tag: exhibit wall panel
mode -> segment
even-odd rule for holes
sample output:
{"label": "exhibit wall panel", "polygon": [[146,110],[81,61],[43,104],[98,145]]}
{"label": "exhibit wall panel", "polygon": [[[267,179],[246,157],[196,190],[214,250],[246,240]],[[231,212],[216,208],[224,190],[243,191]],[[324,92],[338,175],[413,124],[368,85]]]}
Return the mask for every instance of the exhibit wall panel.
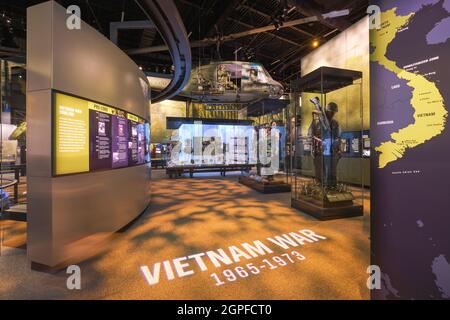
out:
{"label": "exhibit wall panel", "polygon": [[[307,74],[320,67],[325,66],[360,71],[363,73],[362,90],[356,90],[352,87],[345,88],[331,93],[327,95],[327,102],[333,101],[337,103],[340,111],[336,114],[335,118],[346,131],[351,131],[368,130],[370,129],[370,83],[369,78],[370,74],[369,59],[369,22],[368,17],[365,17],[332,39],[302,58],[301,63],[301,72],[302,76]],[[365,158],[361,160],[346,158],[342,158],[339,164],[339,180],[346,182],[359,185],[370,186],[370,158]],[[309,108],[304,108],[300,109],[303,126],[299,129],[304,137],[307,133],[312,119],[312,115]],[[306,171],[308,167],[313,172],[312,162],[305,158],[302,161]],[[303,103],[308,103],[308,96],[304,94]],[[360,99],[362,93],[362,114],[360,107]]]}
{"label": "exhibit wall panel", "polygon": [[[52,94],[50,90],[39,90],[35,91],[28,91],[26,96],[27,98],[27,130],[26,134],[27,146],[27,177],[51,177],[52,169],[52,139],[47,138],[52,136],[52,126],[50,120],[52,117]],[[32,73],[27,70],[27,75]],[[30,192],[28,192],[28,196],[30,196]]]}
{"label": "exhibit wall panel", "polygon": [[151,109],[151,117],[152,121],[151,130],[151,143],[166,143],[170,141],[173,130],[167,129],[166,124],[166,117],[186,117],[186,101],[165,100],[158,103],[152,104]]}
{"label": "exhibit wall panel", "polygon": [[[52,20],[49,15],[49,5],[42,5],[33,7],[33,16],[27,15],[27,30],[34,33],[34,30],[39,31],[32,37],[27,37],[27,48],[33,48],[34,54],[27,54],[27,81],[26,88],[27,92],[42,90],[45,90],[52,87],[52,36]],[[48,36],[39,37],[39,33]],[[41,19],[38,17],[46,17],[49,19]]]}
{"label": "exhibit wall panel", "polygon": [[[28,237],[27,244],[28,256],[32,262],[52,267],[59,266],[72,262],[83,256],[86,248],[96,247],[92,239],[105,237],[125,226],[146,209],[150,196],[150,167],[148,163],[116,168],[112,167],[98,171],[74,172],[67,174],[55,171],[56,152],[57,121],[61,110],[57,100],[58,93],[91,103],[99,103],[102,107],[110,106],[123,111],[132,118],[136,116],[149,121],[149,90],[147,78],[138,67],[128,56],[101,34],[82,21],[80,29],[67,29],[66,22],[68,15],[65,8],[52,1],[27,8],[27,129]],[[63,106],[77,110],[70,103],[71,99],[66,99]],[[87,120],[86,126],[93,125]],[[102,125],[97,130],[105,130]],[[91,144],[95,141],[85,139]]]}
{"label": "exhibit wall panel", "polygon": [[393,1],[371,1],[381,8],[381,28],[371,30],[371,125],[372,141],[371,236],[372,264],[381,267],[381,290],[372,290],[373,299],[450,299],[450,138],[448,117],[450,102],[450,29],[447,24],[450,19],[450,1],[423,0]]}
{"label": "exhibit wall panel", "polygon": [[[370,84],[369,77],[370,73],[369,62],[369,22],[367,17],[365,17],[332,39],[302,58],[301,63],[301,75],[303,76],[311,72],[320,67],[325,66],[360,71],[363,73],[363,129],[366,130],[370,128]],[[329,96],[339,104],[339,100],[345,101],[344,106],[350,109],[352,100],[359,106],[359,94],[355,97],[354,90],[348,89],[344,89],[338,92],[336,96]],[[336,116],[336,119],[350,129],[352,126],[358,131],[361,127],[361,118],[358,106],[358,112],[346,117],[340,118],[339,112]],[[311,119],[311,114],[305,114],[305,120],[309,123]]]}
{"label": "exhibit wall panel", "polygon": [[[54,21],[53,36],[53,53],[52,88],[58,90],[80,96],[125,110],[148,120],[148,110],[142,106],[148,103],[148,81],[145,75],[129,57],[113,43],[88,25],[84,23],[81,30],[70,30],[64,27],[55,27],[68,17],[65,12],[60,21]],[[55,6],[56,14],[60,11]]]}

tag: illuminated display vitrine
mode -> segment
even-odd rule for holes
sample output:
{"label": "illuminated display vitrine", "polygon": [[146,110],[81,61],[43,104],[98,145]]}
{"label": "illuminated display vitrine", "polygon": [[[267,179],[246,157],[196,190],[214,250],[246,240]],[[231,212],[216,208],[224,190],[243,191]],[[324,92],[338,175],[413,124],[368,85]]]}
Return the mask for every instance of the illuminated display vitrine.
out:
{"label": "illuminated display vitrine", "polygon": [[168,167],[198,165],[196,166],[209,165],[253,164],[256,164],[256,147],[253,126],[247,125],[215,124],[205,124],[200,121],[193,123],[183,123],[173,132],[172,137],[173,146],[168,163]]}
{"label": "illuminated display vitrine", "polygon": [[320,219],[330,219],[350,216],[363,215],[363,189],[361,184],[357,185],[358,181],[362,181],[363,133],[362,122],[362,73],[358,71],[321,67],[292,84],[293,92],[292,97],[296,104],[295,129],[295,151],[292,162],[293,169],[292,206]]}

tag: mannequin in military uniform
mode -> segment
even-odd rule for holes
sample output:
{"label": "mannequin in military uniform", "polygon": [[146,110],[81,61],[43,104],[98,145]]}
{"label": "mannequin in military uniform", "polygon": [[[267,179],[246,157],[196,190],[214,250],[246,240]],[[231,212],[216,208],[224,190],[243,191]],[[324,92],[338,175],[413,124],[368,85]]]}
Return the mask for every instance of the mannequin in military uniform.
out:
{"label": "mannequin in military uniform", "polygon": [[312,144],[311,153],[314,160],[315,177],[324,187],[329,189],[337,187],[337,167],[339,160],[341,157],[340,145],[341,141],[340,134],[340,126],[337,120],[334,119],[334,115],[338,112],[338,107],[336,103],[330,102],[325,107],[324,113],[317,110],[313,111],[313,119],[309,129],[308,135]]}

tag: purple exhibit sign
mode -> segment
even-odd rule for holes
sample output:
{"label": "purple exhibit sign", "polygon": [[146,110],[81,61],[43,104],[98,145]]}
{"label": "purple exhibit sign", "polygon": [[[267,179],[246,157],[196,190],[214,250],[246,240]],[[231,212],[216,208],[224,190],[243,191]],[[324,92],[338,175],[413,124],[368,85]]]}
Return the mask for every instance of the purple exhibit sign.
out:
{"label": "purple exhibit sign", "polygon": [[118,111],[117,115],[112,116],[112,168],[124,167],[128,166],[128,121],[125,112]]}
{"label": "purple exhibit sign", "polygon": [[92,109],[89,110],[89,124],[90,140],[89,165],[91,170],[109,169],[111,165],[111,115],[107,113],[99,111],[93,108],[101,108],[103,107],[94,104]]}

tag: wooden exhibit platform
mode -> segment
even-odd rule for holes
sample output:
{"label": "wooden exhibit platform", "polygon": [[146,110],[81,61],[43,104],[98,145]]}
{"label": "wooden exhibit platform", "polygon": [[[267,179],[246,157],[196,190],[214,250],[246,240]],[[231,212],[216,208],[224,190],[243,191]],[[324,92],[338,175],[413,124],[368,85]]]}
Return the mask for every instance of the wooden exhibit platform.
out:
{"label": "wooden exhibit platform", "polygon": [[280,182],[274,182],[274,181],[269,183],[256,180],[246,176],[243,176],[239,177],[239,183],[240,183],[249,187],[257,191],[265,194],[276,193],[290,192],[291,190],[291,185],[286,183]]}
{"label": "wooden exhibit platform", "polygon": [[324,206],[320,204],[300,199],[291,199],[291,207],[295,208],[312,216],[320,220],[328,220],[360,216],[363,216],[363,206],[361,205],[355,204],[351,201],[347,201],[339,204],[337,203],[333,205],[328,206]]}
{"label": "wooden exhibit platform", "polygon": [[159,167],[163,168],[162,169],[166,168],[167,164],[167,160],[166,159],[158,158],[153,158],[155,159],[151,159],[151,167],[157,169]]}
{"label": "wooden exhibit platform", "polygon": [[5,210],[1,213],[0,218],[1,220],[22,221],[27,221],[27,204],[18,204],[12,206],[8,209]]}

